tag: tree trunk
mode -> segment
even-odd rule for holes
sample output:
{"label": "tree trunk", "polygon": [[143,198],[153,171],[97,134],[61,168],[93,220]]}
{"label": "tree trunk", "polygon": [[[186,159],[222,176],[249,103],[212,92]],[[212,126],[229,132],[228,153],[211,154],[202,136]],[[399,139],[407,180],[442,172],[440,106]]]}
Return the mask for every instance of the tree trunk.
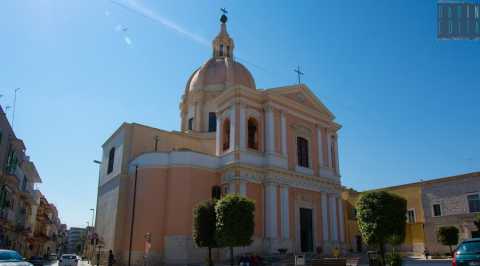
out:
{"label": "tree trunk", "polygon": [[453,253],[451,245],[449,245],[450,253],[450,254],[453,258]]}
{"label": "tree trunk", "polygon": [[208,247],[208,251],[209,255],[208,253],[209,266],[213,266],[212,256],[211,251],[211,247]]}
{"label": "tree trunk", "polygon": [[380,265],[386,266],[384,265],[386,265],[385,256],[385,248],[384,243],[380,243],[379,245],[380,259],[381,257],[380,261]]}
{"label": "tree trunk", "polygon": [[234,262],[233,251],[233,247],[230,247],[230,262],[231,266],[234,266]]}

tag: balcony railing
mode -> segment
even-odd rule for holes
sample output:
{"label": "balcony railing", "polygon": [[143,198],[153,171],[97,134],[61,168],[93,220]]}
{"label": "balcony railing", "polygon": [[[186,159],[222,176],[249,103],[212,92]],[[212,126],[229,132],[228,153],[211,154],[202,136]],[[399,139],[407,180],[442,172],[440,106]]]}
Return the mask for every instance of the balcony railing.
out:
{"label": "balcony railing", "polygon": [[4,220],[8,222],[11,222],[15,221],[15,213],[10,209],[3,209],[1,210],[0,211],[0,219]]}

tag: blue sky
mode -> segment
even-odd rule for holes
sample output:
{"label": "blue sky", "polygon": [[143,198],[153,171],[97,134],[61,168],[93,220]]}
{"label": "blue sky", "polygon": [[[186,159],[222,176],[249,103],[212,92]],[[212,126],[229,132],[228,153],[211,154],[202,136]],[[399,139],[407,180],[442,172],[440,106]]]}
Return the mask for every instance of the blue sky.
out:
{"label": "blue sky", "polygon": [[219,30],[219,8],[226,7],[229,11],[228,31],[236,43],[236,57],[252,71],[259,89],[296,83],[294,68],[300,64],[305,74],[303,80],[336,115],[338,122],[343,125],[340,134],[340,165],[344,185],[360,190],[417,181],[480,170],[480,106],[480,41],[440,41],[436,39],[436,1],[422,1],[182,1],[116,0],[140,11],[142,16],[108,0],[73,1],[35,0],[2,0],[0,11],[1,38],[0,91],[1,106],[12,105],[14,88],[19,87],[15,125],[16,134],[26,142],[28,152],[44,180],[40,188],[51,202],[58,206],[61,219],[70,226],[84,226],[91,218],[89,209],[95,207],[98,166],[91,161],[100,158],[102,144],[122,122],[137,122],[168,130],[179,130],[178,104],[189,74],[211,56],[210,42]]}

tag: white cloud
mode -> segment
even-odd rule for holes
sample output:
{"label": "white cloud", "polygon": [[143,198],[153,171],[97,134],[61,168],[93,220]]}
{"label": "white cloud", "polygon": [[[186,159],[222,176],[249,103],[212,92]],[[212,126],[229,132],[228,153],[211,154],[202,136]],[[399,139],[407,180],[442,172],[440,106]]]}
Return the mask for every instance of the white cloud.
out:
{"label": "white cloud", "polygon": [[132,41],[131,40],[128,36],[124,36],[124,40],[126,44],[130,46],[131,44],[132,46]]}
{"label": "white cloud", "polygon": [[114,3],[146,17],[159,23],[167,28],[176,32],[200,44],[205,46],[209,46],[209,42],[201,36],[191,32],[172,21],[162,16],[140,3],[136,0],[125,0],[121,2],[113,1],[111,2]]}

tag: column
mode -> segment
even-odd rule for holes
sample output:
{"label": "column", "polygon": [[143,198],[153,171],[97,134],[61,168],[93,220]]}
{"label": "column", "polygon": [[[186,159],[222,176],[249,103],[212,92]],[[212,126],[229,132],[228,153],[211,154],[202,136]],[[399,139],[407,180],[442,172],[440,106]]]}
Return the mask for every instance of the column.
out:
{"label": "column", "polygon": [[322,225],[323,239],[324,241],[328,241],[329,239],[329,229],[328,208],[327,195],[325,192],[321,192],[321,198],[322,218]]}
{"label": "column", "polygon": [[281,200],[280,198],[281,206],[281,230],[282,238],[285,239],[289,239],[289,195],[288,186],[283,186],[282,185],[280,194]]}
{"label": "column", "polygon": [[222,144],[221,139],[222,133],[221,118],[219,113],[217,113],[216,116],[216,155],[219,156],[221,152],[222,148]]}
{"label": "column", "polygon": [[334,241],[338,241],[338,229],[337,210],[337,204],[336,195],[329,195],[330,219],[332,238],[330,238]]}
{"label": "column", "polygon": [[265,186],[265,234],[266,238],[274,239],[277,238],[277,208],[276,204],[277,202],[277,198],[276,191],[277,193],[277,188],[276,184],[272,183],[266,183]]}
{"label": "column", "polygon": [[266,125],[265,132],[266,152],[271,154],[275,152],[274,145],[275,141],[274,128],[274,116],[273,109],[271,106],[267,105],[265,108],[265,115]]}
{"label": "column", "polygon": [[233,151],[235,148],[236,144],[235,140],[236,124],[236,105],[234,102],[230,109],[230,151]]}
{"label": "column", "polygon": [[335,167],[337,175],[340,175],[339,162],[338,144],[338,135],[337,137],[336,135],[334,144],[335,160]]}
{"label": "column", "polygon": [[246,197],[247,195],[247,181],[243,180],[240,180],[239,193],[241,196]]}
{"label": "column", "polygon": [[229,181],[228,184],[228,194],[235,194],[236,192],[236,188],[235,181]]}
{"label": "column", "polygon": [[194,118],[194,122],[193,129],[197,131],[201,131],[202,114],[201,105],[199,102],[195,102],[195,109],[194,114],[195,112]]}
{"label": "column", "polygon": [[319,167],[322,167],[324,165],[323,150],[322,135],[322,131],[320,127],[317,127],[317,131],[318,147],[318,153]]}
{"label": "column", "polygon": [[339,228],[340,240],[341,242],[345,242],[345,235],[344,228],[345,230],[344,217],[343,202],[341,197],[339,195],[337,198],[338,205],[339,221]]}
{"label": "column", "polygon": [[326,164],[329,168],[333,168],[332,160],[331,145],[332,141],[331,138],[331,134],[327,132],[327,149],[328,159],[327,157],[328,162]]}
{"label": "column", "polygon": [[281,114],[281,138],[282,152],[282,156],[283,154],[286,158],[288,156],[287,149],[287,134],[286,119],[285,114],[283,111]]}
{"label": "column", "polygon": [[240,104],[240,150],[245,150],[246,148],[246,134],[247,130],[246,125],[246,108],[244,104]]}

